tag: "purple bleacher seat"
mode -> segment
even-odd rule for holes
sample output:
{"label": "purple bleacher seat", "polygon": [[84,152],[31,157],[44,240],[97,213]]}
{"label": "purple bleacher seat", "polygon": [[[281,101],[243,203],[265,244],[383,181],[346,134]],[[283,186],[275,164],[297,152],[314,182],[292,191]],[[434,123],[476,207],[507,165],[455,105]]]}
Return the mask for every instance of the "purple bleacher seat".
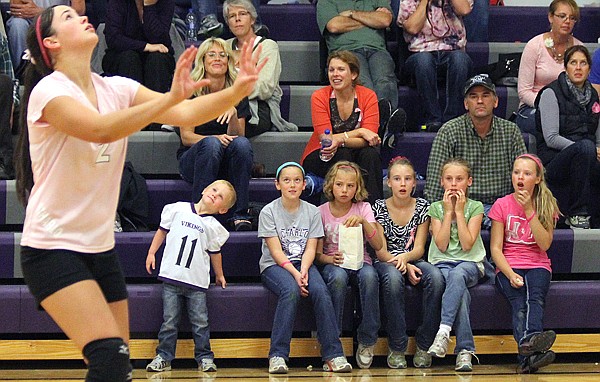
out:
{"label": "purple bleacher seat", "polygon": [[473,62],[473,67],[476,68],[487,65],[489,62],[489,47],[488,43],[482,42],[467,42],[465,50]]}
{"label": "purple bleacher seat", "polygon": [[0,285],[0,306],[2,307],[0,310],[0,333],[16,333],[20,332],[19,322],[20,318],[21,290],[22,286],[18,285]]}
{"label": "purple bleacher seat", "polygon": [[156,255],[157,259],[156,271],[153,275],[149,275],[145,268],[146,257],[155,232],[127,232],[115,233],[115,249],[119,255],[122,269],[126,277],[156,277],[160,264],[160,260],[162,256],[164,245],[160,248]]}
{"label": "purple bleacher seat", "polygon": [[600,296],[600,282],[596,281],[565,281],[561,282],[552,282],[546,301],[544,323],[546,327],[560,329],[579,329],[583,328],[598,329],[598,317],[600,317],[600,304],[598,304],[598,296]]}
{"label": "purple bleacher seat", "polygon": [[277,41],[319,41],[321,35],[316,20],[316,7],[312,4],[284,4],[282,5],[269,5],[260,7],[260,14],[263,23],[269,27],[271,38]]}
{"label": "purple bleacher seat", "polygon": [[61,332],[60,328],[56,325],[50,316],[44,311],[39,309],[37,303],[26,286],[21,286],[21,300],[19,313],[20,313],[19,331],[23,333],[57,333]]}
{"label": "purple bleacher seat", "polygon": [[14,233],[10,232],[0,232],[0,279],[5,278],[14,278],[15,258],[14,254],[15,248]]}

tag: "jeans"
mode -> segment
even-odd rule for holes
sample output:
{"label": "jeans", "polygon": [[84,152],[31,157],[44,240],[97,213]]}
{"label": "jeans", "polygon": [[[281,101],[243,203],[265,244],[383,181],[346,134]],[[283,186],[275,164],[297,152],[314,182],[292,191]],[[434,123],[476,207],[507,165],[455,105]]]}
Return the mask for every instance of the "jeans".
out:
{"label": "jeans", "polygon": [[[471,73],[473,64],[471,58],[462,50],[449,51],[415,52],[407,58],[405,67],[409,75],[414,77],[416,84],[417,90],[423,101],[423,106],[425,113],[425,124],[445,122],[464,114],[463,88]],[[446,68],[445,76],[446,82],[445,93],[446,105],[443,115],[438,99],[438,70],[441,66]]]}
{"label": "jeans", "polygon": [[[592,212],[590,206],[591,198],[595,201],[600,194],[596,183],[600,176],[600,164],[596,157],[596,148],[593,141],[587,139],[583,139],[574,143],[557,153],[551,161],[545,165],[546,169],[547,180],[549,184],[568,184],[568,200],[566,204],[564,200],[558,203],[566,216],[583,215],[590,215]],[[594,189],[592,193],[592,180],[594,183]]]}
{"label": "jeans", "polygon": [[249,183],[251,176],[253,161],[253,151],[250,143],[247,138],[240,136],[232,140],[230,144],[225,148],[216,136],[207,136],[184,152],[179,159],[179,170],[182,178],[193,185],[193,201],[197,202],[200,198],[204,189],[212,182],[221,178],[229,180],[235,188],[238,200],[232,210],[234,219],[248,219]]}
{"label": "jeans", "polygon": [[208,313],[206,301],[206,292],[186,287],[163,283],[163,321],[158,336],[159,344],[156,350],[157,354],[167,361],[171,362],[175,357],[179,322],[184,305],[187,307],[188,317],[192,327],[192,332],[194,343],[194,358],[200,364],[202,359],[214,359],[214,355],[210,347],[210,336],[208,322]]}
{"label": "jeans", "polygon": [[[262,281],[266,288],[277,295],[278,299],[274,317],[269,354],[269,358],[276,356],[289,360],[290,345],[297,308],[301,298],[299,286],[290,272],[276,264],[264,270],[261,275]],[[312,264],[308,271],[308,286],[309,296],[314,310],[317,327],[317,335],[321,348],[322,359],[327,360],[344,355],[342,345],[338,335],[339,331],[330,294],[325,283],[316,267]],[[298,271],[301,265],[298,261],[293,263]]]}
{"label": "jeans", "polygon": [[470,13],[463,18],[468,42],[488,42],[489,0],[474,0],[472,10]]}
{"label": "jeans", "polygon": [[358,59],[360,64],[360,81],[366,87],[374,90],[377,95],[378,99],[385,99],[390,101],[393,110],[398,109],[398,86],[397,79],[395,75],[395,65],[390,53],[386,50],[378,50],[366,48],[361,48],[352,51]]}
{"label": "jeans", "polygon": [[543,331],[543,319],[545,300],[550,285],[551,277],[551,273],[545,269],[541,268],[534,268],[532,269],[512,269],[518,274],[523,277],[524,282],[524,286],[520,288],[513,288],[510,284],[510,282],[503,273],[499,272],[496,277],[496,287],[507,299],[511,306],[512,313],[513,335],[517,344],[527,341],[532,335]]}
{"label": "jeans", "polygon": [[[403,352],[407,350],[408,338],[406,333],[405,308],[405,301],[404,297],[405,287],[404,277],[401,273],[393,264],[385,262],[376,262],[374,266],[377,271],[380,282],[380,291],[383,305],[382,310],[385,316],[386,325],[385,329],[388,335],[388,343],[390,348],[395,351]],[[419,261],[414,264],[422,271],[421,282],[417,285],[423,289],[423,300],[422,304],[423,318],[422,323],[416,331],[415,339],[418,347],[423,350],[427,350],[432,344],[438,329],[440,321],[442,295],[445,288],[445,281],[440,271],[433,265],[425,261]]]}
{"label": "jeans", "polygon": [[455,354],[462,350],[475,351],[474,339],[471,328],[469,315],[470,309],[471,296],[468,288],[476,285],[481,276],[476,262],[463,261],[456,263],[438,263],[436,265],[442,274],[446,282],[446,287],[442,297],[441,318],[441,324],[447,325],[454,328],[456,336],[456,341]]}
{"label": "jeans", "polygon": [[376,270],[372,265],[365,263],[362,268],[356,271],[342,268],[338,266],[330,264],[318,267],[330,293],[337,320],[340,335],[341,333],[344,307],[348,283],[351,282],[358,287],[360,302],[362,310],[362,318],[357,331],[357,339],[359,343],[368,346],[376,344],[380,322],[379,295],[379,282]]}
{"label": "jeans", "polygon": [[[200,21],[205,16],[212,14],[218,17],[218,12],[219,2],[216,0],[192,0],[191,3],[193,12],[200,17]],[[252,0],[252,4],[253,4],[256,10],[257,14],[256,24],[258,25],[262,24],[260,17],[260,0]]]}
{"label": "jeans", "polygon": [[487,204],[483,203],[484,211],[484,215],[482,221],[481,228],[487,230],[491,230],[492,222],[492,221],[489,217],[489,213],[493,205],[494,204]]}
{"label": "jeans", "polygon": [[18,68],[21,62],[23,53],[27,47],[26,42],[27,32],[34,19],[26,19],[18,17],[10,17],[6,22],[6,31],[10,50],[11,58],[14,70]]}
{"label": "jeans", "polygon": [[516,113],[515,123],[517,124],[520,129],[522,133],[527,133],[535,135],[536,131],[536,119],[535,115],[536,113],[536,109],[523,104]]}

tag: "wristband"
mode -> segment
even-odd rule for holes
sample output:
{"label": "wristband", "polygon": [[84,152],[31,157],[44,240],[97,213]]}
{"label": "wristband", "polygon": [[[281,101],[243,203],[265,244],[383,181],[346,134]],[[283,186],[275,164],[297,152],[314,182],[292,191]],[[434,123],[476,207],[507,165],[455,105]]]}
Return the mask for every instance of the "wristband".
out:
{"label": "wristband", "polygon": [[285,261],[280,264],[280,267],[284,268],[286,266],[284,265],[291,264],[293,263],[289,260]]}
{"label": "wristband", "polygon": [[370,239],[372,238],[376,235],[377,231],[377,229],[374,229],[373,233],[369,235],[365,236],[368,238],[366,239]]}
{"label": "wristband", "polygon": [[526,222],[528,223],[533,219],[536,214],[536,211],[534,210],[530,217],[526,218]]}

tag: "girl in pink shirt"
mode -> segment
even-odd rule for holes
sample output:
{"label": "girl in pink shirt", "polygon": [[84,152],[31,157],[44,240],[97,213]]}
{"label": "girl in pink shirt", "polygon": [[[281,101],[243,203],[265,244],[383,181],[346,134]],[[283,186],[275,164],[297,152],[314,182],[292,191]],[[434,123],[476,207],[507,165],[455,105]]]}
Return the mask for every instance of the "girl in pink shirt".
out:
{"label": "girl in pink shirt", "polygon": [[180,125],[196,125],[215,118],[251,92],[262,68],[252,56],[251,45],[244,46],[239,74],[233,86],[221,92],[188,100],[194,91],[207,85],[206,81],[192,81],[190,72],[197,49],[191,48],[184,52],[178,61],[170,92],[163,94],[154,92],[130,80],[118,77],[104,78],[91,73],[91,57],[99,38],[86,16],[79,16],[73,8],[63,5],[45,9],[34,21],[28,32],[27,41],[32,64],[27,67],[19,143],[16,154],[17,188],[20,199],[27,206],[21,245],[21,264],[25,281],[34,297],[82,352],[88,366],[87,381],[123,381],[131,379],[128,345],[129,340],[127,292],[124,279],[114,247],[113,227],[120,182],[127,146],[126,137],[152,122]]}
{"label": "girl in pink shirt", "polygon": [[544,168],[539,158],[532,154],[523,154],[514,161],[512,175],[513,193],[497,200],[491,208],[489,216],[492,220],[491,239],[490,247],[493,260],[497,268],[497,287],[508,300],[512,308],[513,330],[514,337],[519,346],[520,372],[532,373],[554,361],[555,353],[549,350],[557,335],[552,331],[543,331],[543,318],[545,299],[551,280],[551,264],[546,252],[552,242],[554,229],[559,212],[556,200],[547,186],[544,177]]}
{"label": "girl in pink shirt", "polygon": [[[373,358],[373,348],[377,340],[380,325],[378,276],[366,247],[368,242],[375,250],[380,250],[383,244],[383,236],[377,234],[376,222],[370,204],[364,201],[368,196],[359,165],[348,161],[339,161],[330,168],[326,176],[323,191],[329,201],[319,206],[322,218],[325,236],[318,244],[316,261],[320,264],[319,269],[331,294],[340,333],[347,289],[349,282],[357,285],[363,314],[357,332],[358,345],[356,360],[359,368],[369,368]],[[364,245],[362,249],[363,265],[357,270],[342,268],[344,261],[344,255],[339,249],[339,230],[342,225],[348,227],[361,227]]]}

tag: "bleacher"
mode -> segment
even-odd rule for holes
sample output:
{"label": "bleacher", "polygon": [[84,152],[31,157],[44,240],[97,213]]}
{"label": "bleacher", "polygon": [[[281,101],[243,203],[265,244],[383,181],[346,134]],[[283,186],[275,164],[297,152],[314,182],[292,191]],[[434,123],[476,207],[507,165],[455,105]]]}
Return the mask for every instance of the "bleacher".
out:
{"label": "bleacher", "polygon": [[[314,5],[262,5],[261,16],[280,46],[283,72],[280,80],[284,94],[281,114],[304,129],[296,133],[267,133],[251,139],[256,161],[265,165],[268,178],[251,179],[250,201],[267,202],[279,196],[272,177],[278,165],[287,160],[298,160],[311,133],[310,98],[313,91],[320,87],[319,31],[316,24]],[[260,242],[255,232],[233,232],[223,248],[223,268],[229,283],[226,289],[211,286],[208,297],[212,344],[216,357],[266,358],[276,298],[261,285],[259,272]],[[16,200],[14,181],[0,181],[0,307],[0,360],[41,359],[80,359],[81,355],[46,314],[38,310],[21,277],[19,241],[24,212]],[[600,235],[597,231],[558,229],[549,252],[555,276],[548,294],[545,325],[560,333],[553,349],[557,352],[600,352],[600,335],[593,333],[597,328],[596,317],[600,316],[600,304],[595,302],[600,292],[600,263],[596,258]],[[145,258],[154,232],[116,233],[116,245],[128,283],[132,337],[131,352],[133,359],[151,359],[154,355],[156,336],[162,321],[161,284],[145,272]],[[179,178],[175,153],[180,141],[175,133],[143,131],[130,137],[127,157],[147,179],[150,202],[149,224],[156,229],[162,208],[167,203],[190,199],[191,186]],[[466,47],[476,66],[497,61],[499,53],[520,51],[528,39],[546,29],[546,8],[526,7],[490,7],[490,43],[471,43]],[[510,311],[507,303],[491,284],[485,283],[472,288],[471,318],[478,354],[516,353],[516,347],[512,339]],[[398,143],[394,150],[381,151],[384,160],[399,154],[408,156],[415,164],[417,172],[424,175],[433,134],[408,132]],[[291,357],[319,356],[319,348],[312,333],[316,328],[309,303],[303,301],[297,317]],[[581,20],[573,33],[593,51],[600,32],[600,8],[581,8]],[[418,327],[421,308],[421,290],[406,286],[407,325],[411,334]],[[355,306],[352,299],[347,299],[342,338],[345,354],[352,355]],[[506,118],[518,107],[516,88],[498,87],[499,106],[494,113]],[[419,106],[416,89],[401,85],[398,102],[409,114],[409,124],[414,125]],[[189,323],[184,322],[178,348],[177,358],[193,358]],[[377,343],[376,355],[385,355],[388,343],[382,337]],[[484,241],[489,250],[489,232],[483,232]],[[414,352],[414,342],[411,337],[408,354]],[[391,50],[396,42],[390,40]]]}

